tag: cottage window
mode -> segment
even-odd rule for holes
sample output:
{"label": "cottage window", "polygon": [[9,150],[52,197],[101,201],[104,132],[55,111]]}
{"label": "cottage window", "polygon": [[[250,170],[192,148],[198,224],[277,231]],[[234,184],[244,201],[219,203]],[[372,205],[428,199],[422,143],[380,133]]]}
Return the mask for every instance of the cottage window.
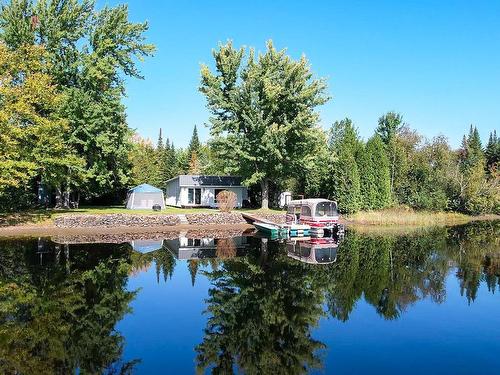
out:
{"label": "cottage window", "polygon": [[219,193],[225,190],[226,189],[215,189],[214,193],[215,195],[215,203],[219,203],[217,199]]}
{"label": "cottage window", "polygon": [[190,247],[200,247],[201,245],[201,239],[196,239],[188,238],[187,246]]}
{"label": "cottage window", "polygon": [[201,189],[199,188],[189,188],[188,191],[188,204],[192,204],[201,205]]}

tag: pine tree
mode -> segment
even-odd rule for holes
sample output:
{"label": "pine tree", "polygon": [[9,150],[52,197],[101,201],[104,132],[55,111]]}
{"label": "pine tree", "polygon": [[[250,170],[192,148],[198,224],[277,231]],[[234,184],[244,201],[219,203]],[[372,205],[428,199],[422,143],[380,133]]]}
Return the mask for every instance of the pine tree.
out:
{"label": "pine tree", "polygon": [[159,132],[159,134],[157,144],[157,150],[159,153],[163,152],[163,151],[165,148],[163,141],[162,133],[162,129],[160,127]]}
{"label": "pine tree", "polygon": [[486,147],[485,154],[487,165],[489,171],[493,165],[500,163],[500,139],[497,137],[496,130],[490,133],[490,134],[488,143]]}
{"label": "pine tree", "polygon": [[477,161],[478,159],[483,157],[484,156],[480,137],[477,128],[471,125],[469,135],[467,139],[468,151],[468,157],[473,159],[473,162]]}
{"label": "pine tree", "polygon": [[174,177],[177,175],[177,165],[175,155],[175,149],[174,144],[170,142],[169,138],[167,138],[165,145],[164,157],[164,161],[165,181]]}
{"label": "pine tree", "polygon": [[459,209],[469,213],[476,214],[493,211],[498,194],[498,186],[497,188],[494,181],[488,181],[486,171],[487,165],[487,161],[482,149],[481,141],[477,129],[471,125],[468,136],[463,139],[458,159],[460,175],[458,180],[459,190]]}
{"label": "pine tree", "polygon": [[188,150],[188,154],[191,156],[195,151],[198,155],[201,145],[198,135],[197,127],[195,124],[193,131],[193,132],[189,145]]}
{"label": "pine tree", "polygon": [[166,152],[164,142],[163,144],[162,129],[160,128],[156,147],[155,152],[155,156],[157,168],[158,177],[157,179],[158,187],[162,188],[165,186],[165,182],[168,178],[166,177],[168,176],[167,169],[168,167],[165,162],[165,156]]}

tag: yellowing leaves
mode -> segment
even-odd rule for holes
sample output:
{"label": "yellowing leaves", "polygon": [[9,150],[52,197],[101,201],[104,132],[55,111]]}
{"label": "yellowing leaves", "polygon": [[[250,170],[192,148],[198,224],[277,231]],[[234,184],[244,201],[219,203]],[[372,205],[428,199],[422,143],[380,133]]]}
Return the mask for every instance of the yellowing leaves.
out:
{"label": "yellowing leaves", "polygon": [[65,141],[68,128],[66,122],[60,119],[57,114],[57,110],[63,98],[57,91],[57,87],[52,83],[52,79],[44,70],[47,66],[44,52],[42,48],[33,46],[20,48],[14,51],[9,50],[4,44],[0,44],[0,194],[6,189],[26,186],[35,175],[39,175],[49,183],[65,178],[68,166],[81,166],[81,161],[74,154]]}

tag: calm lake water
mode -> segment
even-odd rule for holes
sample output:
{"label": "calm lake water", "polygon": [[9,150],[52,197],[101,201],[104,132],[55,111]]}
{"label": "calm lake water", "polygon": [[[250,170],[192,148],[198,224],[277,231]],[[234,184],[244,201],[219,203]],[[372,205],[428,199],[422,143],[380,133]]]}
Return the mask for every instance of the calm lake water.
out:
{"label": "calm lake water", "polygon": [[77,244],[71,238],[37,239],[0,239],[0,374],[129,374],[179,374],[206,373],[288,374],[317,373],[410,373],[475,374],[498,373],[500,362],[500,223],[485,222],[456,227],[427,230],[405,235],[367,234],[349,231],[342,242],[323,240],[318,241],[278,242],[250,236],[226,238],[198,238],[187,233],[178,238],[140,239],[118,244],[93,243]]}

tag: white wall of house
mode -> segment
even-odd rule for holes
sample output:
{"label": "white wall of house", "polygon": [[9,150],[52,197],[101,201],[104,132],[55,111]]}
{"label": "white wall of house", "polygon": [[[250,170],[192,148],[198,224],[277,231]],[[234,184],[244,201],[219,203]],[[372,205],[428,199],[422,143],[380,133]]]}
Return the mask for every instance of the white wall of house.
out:
{"label": "white wall of house", "polygon": [[[183,206],[194,206],[192,207],[201,206],[215,208],[219,206],[216,202],[216,190],[226,190],[234,192],[237,197],[237,207],[242,207],[243,203],[243,200],[248,199],[247,187],[183,187],[185,186],[180,187],[172,181],[167,188],[166,201],[167,205],[180,207]],[[199,205],[194,202],[189,202],[189,189],[195,189],[200,189],[201,199]],[[193,190],[193,195],[196,192]]]}
{"label": "white wall of house", "polygon": [[180,191],[179,180],[177,177],[176,179],[172,180],[167,184],[166,193],[166,204],[170,206],[176,206],[180,207],[181,205]]}
{"label": "white wall of house", "polygon": [[[227,186],[194,185],[186,184],[186,181],[191,181],[190,176],[182,175],[167,181],[165,199],[166,204],[170,206],[185,207],[195,207],[199,206],[216,208],[219,206],[216,202],[216,193],[220,190],[226,190],[234,192],[237,198],[237,207],[242,207],[243,203],[243,200],[248,199],[248,191],[246,187],[240,186],[233,187]],[[190,189],[193,189],[192,195],[194,199],[190,202],[189,195]],[[199,203],[196,202],[196,197],[199,197]]]}

